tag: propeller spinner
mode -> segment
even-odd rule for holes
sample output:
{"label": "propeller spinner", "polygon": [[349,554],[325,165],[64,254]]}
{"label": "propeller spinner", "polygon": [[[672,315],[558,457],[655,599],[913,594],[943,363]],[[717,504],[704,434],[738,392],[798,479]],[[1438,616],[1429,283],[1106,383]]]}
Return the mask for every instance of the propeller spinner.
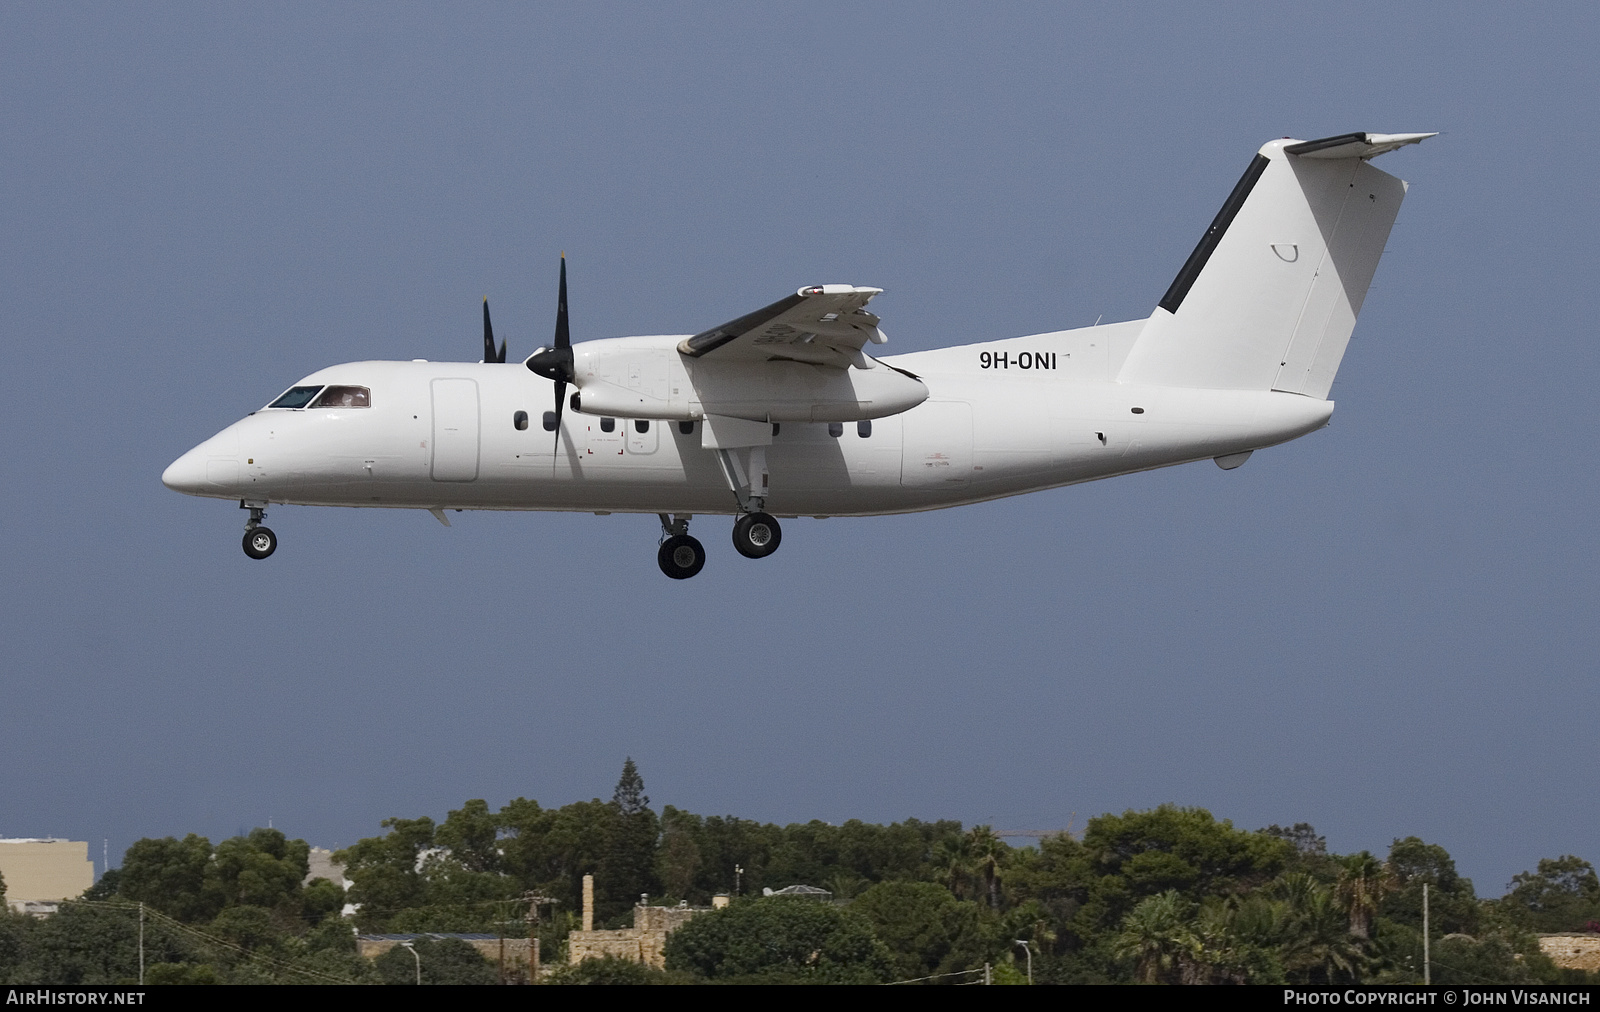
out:
{"label": "propeller spinner", "polygon": [[559,447],[560,425],[564,406],[566,386],[575,379],[574,358],[571,346],[567,302],[567,286],[564,252],[561,258],[558,297],[558,310],[553,347],[540,348],[526,362],[527,367],[536,374],[555,382],[555,398],[556,440]]}

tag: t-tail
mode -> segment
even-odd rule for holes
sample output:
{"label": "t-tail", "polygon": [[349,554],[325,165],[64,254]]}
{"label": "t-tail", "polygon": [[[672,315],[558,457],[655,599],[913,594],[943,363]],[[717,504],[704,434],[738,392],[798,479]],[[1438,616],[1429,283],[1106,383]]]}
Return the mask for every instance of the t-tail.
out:
{"label": "t-tail", "polygon": [[1326,400],[1406,190],[1406,182],[1372,167],[1368,159],[1436,135],[1355,133],[1311,141],[1278,140],[1263,145],[1147,322],[1121,370],[1119,380],[1126,383],[1199,388],[1282,391]]}

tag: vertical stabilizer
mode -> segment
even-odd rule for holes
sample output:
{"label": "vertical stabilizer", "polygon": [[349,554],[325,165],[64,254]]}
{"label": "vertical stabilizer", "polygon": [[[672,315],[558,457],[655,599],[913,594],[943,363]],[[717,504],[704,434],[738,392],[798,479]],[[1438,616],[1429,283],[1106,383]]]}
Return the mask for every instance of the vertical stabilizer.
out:
{"label": "vertical stabilizer", "polygon": [[1370,157],[1434,135],[1351,134],[1315,141],[1276,140],[1263,146],[1144,327],[1119,376],[1121,382],[1167,386],[1282,391],[1326,399],[1405,192],[1406,183],[1369,165]]}

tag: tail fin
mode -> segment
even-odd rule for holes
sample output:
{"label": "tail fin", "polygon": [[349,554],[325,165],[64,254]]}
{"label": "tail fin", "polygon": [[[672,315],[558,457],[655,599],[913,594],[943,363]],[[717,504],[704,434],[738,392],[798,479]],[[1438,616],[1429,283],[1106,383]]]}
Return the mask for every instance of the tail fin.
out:
{"label": "tail fin", "polygon": [[1370,166],[1368,159],[1434,134],[1357,134],[1306,142],[1274,141],[1262,147],[1146,324],[1119,374],[1121,382],[1184,387],[1286,391],[1326,399],[1405,192],[1406,183]]}

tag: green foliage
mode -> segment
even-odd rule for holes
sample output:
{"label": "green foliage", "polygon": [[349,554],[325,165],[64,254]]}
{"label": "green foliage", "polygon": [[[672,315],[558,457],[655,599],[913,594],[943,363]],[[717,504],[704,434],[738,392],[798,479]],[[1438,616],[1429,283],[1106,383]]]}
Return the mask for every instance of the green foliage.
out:
{"label": "green foliage", "polygon": [[[438,824],[428,817],[384,820],[384,832],[338,853],[355,887],[348,893],[324,878],[303,886],[308,848],[277,831],[259,829],[216,845],[197,835],[140,840],[84,899],[146,902],[148,958],[158,977],[238,983],[414,980],[415,963],[403,948],[374,963],[356,956],[353,926],[369,931],[523,933],[527,891],[551,897],[538,929],[546,953],[557,954],[578,922],[582,876],[597,876],[600,927],[625,927],[639,895],[705,906],[714,894],[739,892],[730,908],[696,917],[668,939],[668,974],[612,959],[559,968],[552,979],[572,983],[720,981],[819,983],[922,978],[991,966],[998,981],[1023,979],[1017,939],[1028,940],[1037,981],[1048,983],[1414,983],[1422,979],[1421,890],[1429,886],[1435,978],[1440,982],[1593,982],[1584,973],[1557,970],[1538,950],[1533,931],[1573,929],[1600,915],[1600,879],[1588,862],[1566,855],[1515,877],[1501,901],[1479,901],[1445,849],[1413,837],[1395,840],[1386,861],[1367,852],[1335,856],[1309,823],[1245,833],[1202,809],[1166,806],[1091,819],[1082,837],[1048,836],[1035,847],[1010,848],[987,827],[942,822],[772,824],[649,807],[642,776],[630,758],[611,796],[549,809],[521,797],[494,812],[482,798],[467,801]],[[48,921],[0,917],[0,982],[109,983],[136,975],[136,908],[85,902]],[[419,942],[439,981],[495,980],[498,972],[466,945]],[[836,903],[747,896],[799,883],[826,887]],[[346,900],[362,904],[355,923],[337,916]]]}
{"label": "green foliage", "polygon": [[566,985],[641,985],[664,984],[674,982],[673,975],[633,961],[608,956],[601,958],[586,959],[575,965],[563,965],[544,978],[544,983]]}
{"label": "green foliage", "polygon": [[157,963],[146,967],[144,982],[149,985],[215,985],[224,983],[214,967],[205,964],[169,963]]}
{"label": "green foliage", "polygon": [[959,901],[944,887],[934,882],[882,882],[868,889],[848,907],[851,912],[863,918],[891,954],[894,978],[905,980],[980,967],[986,961],[992,961],[1001,947],[984,919],[984,911],[976,903]]}
{"label": "green foliage", "polygon": [[[139,923],[137,907],[65,903],[54,916],[25,922],[21,957],[13,976],[17,981],[33,984],[108,985],[137,980],[139,963]],[[145,923],[144,943],[147,966],[154,963],[181,963],[189,960],[184,940],[164,924],[152,919]]]}
{"label": "green foliage", "polygon": [[288,916],[299,916],[301,883],[308,871],[309,846],[302,840],[289,840],[280,830],[256,828],[246,836],[229,838],[218,845],[204,873],[204,886],[207,894],[217,897],[219,907],[242,905],[278,909]]}
{"label": "green foliage", "polygon": [[1600,879],[1590,863],[1574,856],[1565,855],[1556,859],[1540,859],[1536,872],[1524,872],[1514,876],[1508,888],[1508,894],[1498,902],[1499,912],[1513,923],[1537,932],[1581,932],[1589,921],[1600,921]]}
{"label": "green foliage", "polygon": [[610,804],[610,818],[605,853],[597,875],[597,915],[604,921],[628,914],[643,894],[659,893],[655,871],[657,842],[660,826],[657,816],[648,806],[650,800],[644,793],[644,783],[632,758],[627,758]]}
{"label": "green foliage", "polygon": [[1422,924],[1422,885],[1429,885],[1430,930],[1437,936],[1452,933],[1473,933],[1477,927],[1479,907],[1471,881],[1457,874],[1453,859],[1443,847],[1426,843],[1415,836],[1393,841],[1387,864],[1395,886],[1378,909],[1381,916],[1397,923],[1420,929]]}
{"label": "green foliage", "polygon": [[415,957],[410,949],[397,944],[374,960],[374,967],[383,983],[401,985],[416,985],[419,964],[422,984],[497,984],[499,980],[498,968],[480,955],[471,945],[459,939],[449,938],[439,939],[419,938],[414,943]]}
{"label": "green foliage", "polygon": [[183,922],[209,921],[220,910],[222,897],[218,893],[206,890],[206,871],[212,855],[212,846],[208,838],[190,833],[182,841],[172,837],[138,839],[125,853],[120,871],[120,893],[125,900],[144,903]]}
{"label": "green foliage", "polygon": [[668,970],[686,970],[704,978],[724,980],[790,980],[823,983],[872,983],[890,980],[894,960],[864,919],[829,903],[790,897],[776,897],[743,902],[695,918],[669,935],[664,952]]}

